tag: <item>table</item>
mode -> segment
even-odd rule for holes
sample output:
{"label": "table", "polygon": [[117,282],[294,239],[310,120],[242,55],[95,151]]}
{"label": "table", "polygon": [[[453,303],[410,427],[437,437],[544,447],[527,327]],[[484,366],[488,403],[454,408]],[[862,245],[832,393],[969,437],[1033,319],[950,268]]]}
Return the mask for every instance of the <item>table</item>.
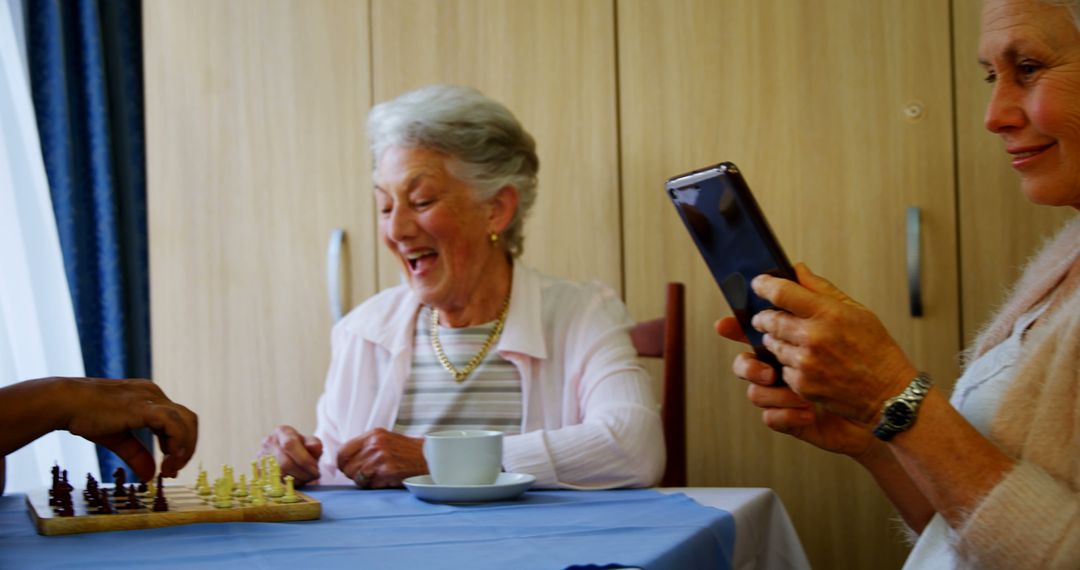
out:
{"label": "table", "polygon": [[647,568],[806,568],[805,557],[779,500],[768,489],[691,489],[592,491],[529,491],[518,501],[461,506],[424,503],[403,490],[368,491],[324,487],[305,490],[324,504],[322,520],[292,523],[214,523],[120,532],[43,537],[35,533],[21,495],[0,497],[0,568],[45,567],[155,567],[233,568],[238,566],[328,568],[352,567],[375,568],[584,568],[612,565]]}
{"label": "table", "polygon": [[794,527],[780,499],[770,488],[672,488],[658,490],[663,493],[684,493],[701,504],[731,512],[735,518],[736,530],[732,567],[737,570],[763,569],[810,570],[810,565]]}

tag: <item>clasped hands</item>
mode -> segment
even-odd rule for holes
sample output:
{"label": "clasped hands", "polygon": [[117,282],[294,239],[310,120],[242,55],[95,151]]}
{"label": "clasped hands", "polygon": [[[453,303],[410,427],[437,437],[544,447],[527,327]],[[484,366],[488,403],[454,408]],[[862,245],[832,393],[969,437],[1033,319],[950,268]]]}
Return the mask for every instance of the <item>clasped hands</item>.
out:
{"label": "clasped hands", "polygon": [[[429,473],[422,451],[423,439],[407,436],[381,428],[376,428],[346,442],[339,451],[336,460],[337,468],[356,483],[358,487],[376,489],[402,486],[402,481],[408,477]],[[284,474],[293,475],[298,485],[306,484],[319,478],[318,462],[323,452],[323,444],[317,437],[304,435],[291,426],[283,425],[276,429],[263,440],[261,454],[271,454],[276,457]]]}
{"label": "clasped hands", "polygon": [[[750,402],[762,409],[762,421],[773,430],[789,434],[824,449],[858,458],[875,446],[871,431],[878,420],[883,402],[900,393],[918,372],[875,314],[800,263],[795,266],[798,283],[765,275],[758,276],[751,282],[754,292],[780,309],[763,311],[753,318],[752,326],[764,334],[764,344],[783,366],[783,376],[786,386],[774,386],[776,371],[749,352],[739,354],[733,364],[734,374],[750,383],[747,393]],[[747,342],[735,318],[727,317],[716,322],[716,331],[725,338]]]}

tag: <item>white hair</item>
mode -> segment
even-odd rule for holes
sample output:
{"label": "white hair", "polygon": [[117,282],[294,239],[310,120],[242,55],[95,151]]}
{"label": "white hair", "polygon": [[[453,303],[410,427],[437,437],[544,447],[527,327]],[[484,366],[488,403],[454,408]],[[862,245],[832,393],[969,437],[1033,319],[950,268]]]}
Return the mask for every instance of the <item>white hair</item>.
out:
{"label": "white hair", "polygon": [[1051,5],[1064,7],[1068,9],[1072,16],[1073,23],[1080,31],[1080,0],[1042,0],[1046,3]]}
{"label": "white hair", "polygon": [[491,200],[502,187],[513,186],[518,192],[518,206],[511,222],[502,233],[500,243],[515,258],[523,252],[523,221],[535,201],[539,161],[535,149],[535,141],[506,107],[471,88],[445,85],[434,85],[411,91],[373,107],[368,116],[368,136],[376,171],[382,154],[391,146],[430,149],[449,155],[447,166],[450,173],[472,187],[479,201]]}

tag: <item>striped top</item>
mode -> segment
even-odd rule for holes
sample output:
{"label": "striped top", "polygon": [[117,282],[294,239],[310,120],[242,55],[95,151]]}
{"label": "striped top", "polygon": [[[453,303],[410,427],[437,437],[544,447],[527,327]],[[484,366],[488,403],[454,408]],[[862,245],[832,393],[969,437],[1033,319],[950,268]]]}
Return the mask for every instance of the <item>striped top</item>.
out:
{"label": "striped top", "polygon": [[[493,347],[481,362],[463,382],[458,383],[439,361],[432,346],[430,335],[431,312],[428,307],[422,306],[417,316],[412,367],[404,392],[393,431],[416,437],[435,431],[448,430],[476,429],[501,431],[508,435],[519,434],[522,421],[521,377],[516,367],[499,355]],[[445,353],[453,365],[460,369],[478,352],[495,325],[495,320],[478,326],[458,328],[439,327],[439,339]]]}

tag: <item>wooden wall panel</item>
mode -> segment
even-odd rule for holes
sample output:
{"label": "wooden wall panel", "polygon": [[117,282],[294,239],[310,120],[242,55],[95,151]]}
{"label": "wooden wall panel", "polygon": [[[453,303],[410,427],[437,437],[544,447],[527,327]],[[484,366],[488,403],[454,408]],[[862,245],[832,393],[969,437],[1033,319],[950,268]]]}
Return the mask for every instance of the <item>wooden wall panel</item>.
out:
{"label": "wooden wall panel", "polygon": [[1010,160],[999,137],[985,129],[983,121],[991,87],[984,81],[985,72],[978,64],[977,52],[980,28],[981,0],[953,0],[955,56],[954,60],[957,118],[958,197],[961,252],[961,290],[964,342],[969,343],[1003,300],[1005,292],[1018,277],[1025,261],[1036,251],[1043,240],[1076,214],[1072,208],[1051,208],[1032,204],[1021,194],[1018,174],[1010,167]]}
{"label": "wooden wall panel", "polygon": [[326,246],[332,227],[346,228],[352,257],[349,291],[353,302],[374,293],[373,207],[367,190],[370,174],[362,124],[369,105],[368,8],[365,1],[205,0],[174,2],[161,0],[144,3],[149,212],[154,376],[171,397],[193,408],[200,415],[200,442],[194,461],[215,469],[225,461],[242,467],[255,454],[263,436],[278,423],[291,423],[310,434],[328,360],[330,322],[326,289]]}
{"label": "wooden wall panel", "polygon": [[[571,279],[598,279],[620,291],[622,275],[618,184],[613,3],[605,1],[551,0],[450,0],[435,2],[420,0],[374,0],[372,7],[373,69],[374,101],[383,101],[425,84],[448,83],[472,86],[508,106],[537,141],[540,164],[538,197],[525,229],[525,262],[542,271]],[[379,283],[383,287],[399,283],[398,264],[380,248]]]}
{"label": "wooden wall panel", "polygon": [[[675,0],[621,0],[617,3],[620,83],[620,140],[623,187],[626,294],[632,312],[639,318],[660,313],[663,281],[680,280],[688,284],[690,484],[712,486],[768,486],[777,490],[790,511],[815,568],[898,568],[907,551],[896,534],[891,508],[867,475],[848,459],[832,456],[766,429],[745,397],[745,387],[729,370],[738,348],[712,333],[713,320],[730,312],[663,191],[663,180],[673,175],[727,159],[740,165],[792,260],[801,260],[876,311],[917,364],[948,384],[956,375],[955,355],[959,347],[948,4],[929,0],[896,3],[841,0],[818,2]],[[907,206],[920,206],[924,223],[924,318],[911,318],[907,312],[904,219]]]}

